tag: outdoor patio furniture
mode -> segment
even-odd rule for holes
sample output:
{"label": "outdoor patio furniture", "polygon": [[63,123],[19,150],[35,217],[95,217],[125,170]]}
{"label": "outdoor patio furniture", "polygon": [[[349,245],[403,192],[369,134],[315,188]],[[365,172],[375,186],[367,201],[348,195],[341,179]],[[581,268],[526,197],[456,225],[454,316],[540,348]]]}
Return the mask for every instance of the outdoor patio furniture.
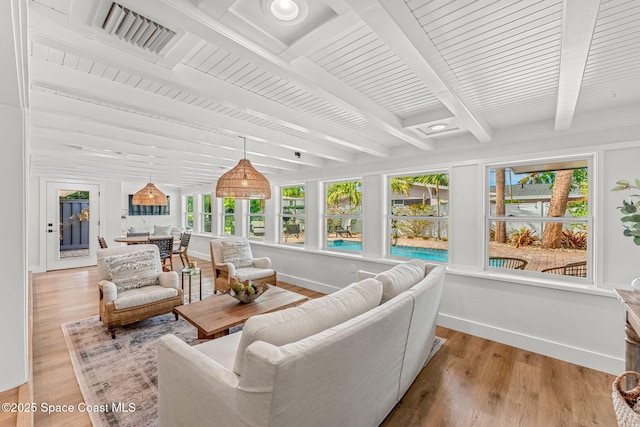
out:
{"label": "outdoor patio furniture", "polygon": [[348,226],[347,227],[346,229],[341,226],[336,226],[335,229],[336,237],[341,236],[339,237],[343,237],[346,234],[347,237],[352,237],[352,235],[350,229],[352,227]]}
{"label": "outdoor patio furniture", "polygon": [[285,226],[284,233],[284,237],[286,243],[288,237],[290,236],[294,236],[299,239],[300,229],[300,224],[295,223],[293,224],[286,224]]}
{"label": "outdoor patio furniture", "polygon": [[586,261],[579,262],[569,263],[563,266],[559,266],[545,269],[542,270],[542,272],[550,274],[555,274],[572,276],[579,277],[587,277],[587,265]]}
{"label": "outdoor patio furniture", "polygon": [[489,266],[502,268],[513,269],[524,270],[529,261],[523,260],[525,259],[510,257],[489,257]]}

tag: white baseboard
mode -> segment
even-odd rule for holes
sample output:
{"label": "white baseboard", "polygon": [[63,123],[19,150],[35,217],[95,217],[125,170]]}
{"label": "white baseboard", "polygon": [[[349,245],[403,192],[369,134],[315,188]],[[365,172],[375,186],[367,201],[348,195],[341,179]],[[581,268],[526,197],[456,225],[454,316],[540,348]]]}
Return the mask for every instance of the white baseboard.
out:
{"label": "white baseboard", "polygon": [[293,276],[282,274],[278,274],[277,278],[282,281],[288,283],[308,289],[326,294],[332,293],[342,288],[332,286],[322,283],[308,280]]}
{"label": "white baseboard", "polygon": [[440,312],[438,319],[438,325],[451,329],[494,341],[568,362],[589,368],[609,373],[616,376],[623,372],[625,363],[624,359],[560,343],[492,326],[445,314]]}

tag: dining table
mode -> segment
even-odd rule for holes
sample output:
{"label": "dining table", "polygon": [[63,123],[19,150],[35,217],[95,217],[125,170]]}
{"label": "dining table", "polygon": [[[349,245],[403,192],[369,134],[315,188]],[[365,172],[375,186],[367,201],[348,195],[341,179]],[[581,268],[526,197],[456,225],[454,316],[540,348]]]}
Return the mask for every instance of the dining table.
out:
{"label": "dining table", "polygon": [[122,243],[126,243],[127,245],[148,243],[149,241],[149,237],[148,235],[146,236],[126,236],[118,237],[114,238],[114,241],[117,242]]}

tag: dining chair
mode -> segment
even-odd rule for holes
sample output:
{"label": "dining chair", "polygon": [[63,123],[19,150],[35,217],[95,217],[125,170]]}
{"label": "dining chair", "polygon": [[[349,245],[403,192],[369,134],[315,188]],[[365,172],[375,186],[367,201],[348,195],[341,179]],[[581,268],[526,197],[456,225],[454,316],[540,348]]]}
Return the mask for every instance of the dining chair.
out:
{"label": "dining chair", "polygon": [[181,237],[179,247],[172,250],[172,255],[179,255],[182,263],[183,267],[189,264],[189,260],[187,252],[191,236],[191,233],[184,232]]}
{"label": "dining chair", "polygon": [[[160,258],[162,262],[163,268],[166,271],[173,271],[172,253],[173,249],[173,241],[174,237],[170,236],[154,237],[150,236],[148,243],[157,245],[159,249],[160,254]],[[166,260],[169,259],[170,269],[166,268]]]}

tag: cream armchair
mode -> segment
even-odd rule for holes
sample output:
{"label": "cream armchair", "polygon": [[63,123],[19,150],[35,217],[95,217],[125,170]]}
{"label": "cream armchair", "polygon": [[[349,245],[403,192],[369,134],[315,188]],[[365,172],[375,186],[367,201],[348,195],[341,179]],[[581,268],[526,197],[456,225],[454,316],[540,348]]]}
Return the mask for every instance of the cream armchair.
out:
{"label": "cream armchair", "polygon": [[251,280],[258,283],[267,283],[271,285],[277,285],[277,273],[273,270],[270,259],[266,257],[254,258],[252,254],[249,242],[245,237],[230,237],[228,238],[212,239],[210,242],[211,261],[214,275],[214,291],[226,292],[230,287],[230,278],[235,277],[240,281]]}
{"label": "cream armchair", "polygon": [[180,288],[178,275],[175,271],[163,272],[157,245],[145,244],[115,247],[99,250],[97,254],[97,268],[100,297],[99,307],[101,319],[114,339],[117,327],[159,315],[172,312],[174,307],[182,305],[184,301],[182,288]]}

